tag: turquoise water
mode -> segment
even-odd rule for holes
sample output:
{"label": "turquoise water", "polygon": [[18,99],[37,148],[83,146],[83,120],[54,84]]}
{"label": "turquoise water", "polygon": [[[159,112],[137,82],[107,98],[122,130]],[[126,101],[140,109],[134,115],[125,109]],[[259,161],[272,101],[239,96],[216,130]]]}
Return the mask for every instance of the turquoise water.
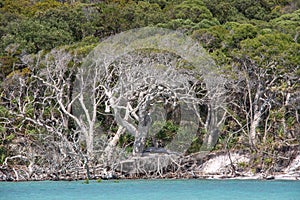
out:
{"label": "turquoise water", "polygon": [[117,183],[110,181],[103,181],[99,183],[92,181],[88,184],[82,184],[84,181],[70,182],[53,182],[49,181],[39,182],[0,182],[0,200],[37,200],[41,199],[46,200],[84,200],[99,200],[103,199],[114,200],[137,200],[135,199],[144,200],[192,200],[217,200],[221,199],[228,200],[233,200],[237,199],[242,200],[261,200],[265,199],[276,200],[300,200],[300,181],[275,181],[233,180],[146,180],[136,180],[132,181],[128,180],[122,180]]}

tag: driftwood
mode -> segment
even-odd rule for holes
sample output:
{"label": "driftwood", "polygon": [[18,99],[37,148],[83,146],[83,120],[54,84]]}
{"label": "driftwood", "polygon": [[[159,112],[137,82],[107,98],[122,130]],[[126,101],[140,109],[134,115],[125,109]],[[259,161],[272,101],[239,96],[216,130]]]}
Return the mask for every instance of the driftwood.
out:
{"label": "driftwood", "polygon": [[[224,173],[216,173],[212,174],[203,172],[202,166],[210,160],[222,156],[228,156],[226,152],[209,153],[205,152],[197,153],[186,156],[167,153],[155,153],[147,152],[147,155],[131,157],[116,164],[114,168],[101,165],[89,166],[89,176],[87,176],[85,166],[54,171],[49,168],[35,165],[29,167],[24,165],[18,165],[10,166],[9,164],[0,166],[0,181],[18,181],[41,180],[67,180],[65,181],[92,179],[135,179],[139,178],[158,179],[169,179],[178,178],[183,179],[200,178],[204,179],[211,178],[227,178],[246,177],[251,178],[255,177],[268,180],[274,179],[275,175],[281,177],[286,175],[283,172],[275,174],[260,173],[255,175],[249,175],[249,169],[238,167],[236,163],[234,163],[231,157],[229,157],[230,163],[228,166],[224,166]],[[297,175],[295,171],[292,178],[299,179],[300,177],[300,171]],[[230,155],[234,155],[233,151]],[[241,154],[242,157],[245,154]]]}
{"label": "driftwood", "polygon": [[[198,167],[201,162],[199,155],[181,156],[167,152],[168,153],[162,153],[146,152],[140,157],[132,157],[117,164],[114,169],[102,165],[94,166],[89,166],[89,179],[105,179],[126,178],[130,179],[137,178],[190,178],[197,177],[197,172],[193,172],[192,168]],[[7,164],[0,166],[0,181],[17,181],[40,180],[83,180],[88,178],[85,166],[71,168],[67,170],[60,170],[54,171],[47,167],[42,167],[35,165],[32,166],[20,165],[11,166]]]}

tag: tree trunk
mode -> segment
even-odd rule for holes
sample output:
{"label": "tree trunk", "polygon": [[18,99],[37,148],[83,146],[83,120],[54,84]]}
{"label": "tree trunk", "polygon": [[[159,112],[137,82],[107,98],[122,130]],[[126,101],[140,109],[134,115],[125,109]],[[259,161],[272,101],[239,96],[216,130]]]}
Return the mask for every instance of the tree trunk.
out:
{"label": "tree trunk", "polygon": [[249,136],[248,134],[249,139],[249,143],[251,146],[251,147],[255,149],[256,148],[257,140],[257,129],[261,120],[262,113],[264,109],[265,105],[265,102],[262,106],[261,104],[259,105],[260,100],[261,102],[262,93],[263,95],[264,91],[262,84],[259,82],[257,87],[255,95],[253,101],[252,100],[251,93],[251,89],[248,81],[248,91],[250,106],[250,123]]}
{"label": "tree trunk", "polygon": [[293,137],[293,136],[288,130],[288,128],[286,120],[286,115],[288,111],[288,107],[291,95],[292,94],[288,93],[285,96],[285,100],[282,108],[283,110],[282,126],[283,126],[284,135],[289,137]]}
{"label": "tree trunk", "polygon": [[256,129],[257,129],[261,120],[261,113],[258,111],[254,113],[254,116],[250,126],[249,137],[249,142],[252,147],[255,147],[257,144],[257,136],[256,138],[257,133]]}
{"label": "tree trunk", "polygon": [[90,129],[86,135],[85,137],[86,142],[87,156],[90,161],[93,161],[94,155],[94,138],[93,129]]}
{"label": "tree trunk", "polygon": [[139,112],[139,121],[138,132],[135,138],[133,150],[133,154],[139,156],[137,155],[141,155],[143,153],[147,135],[151,124],[151,120],[150,113],[147,112],[145,108],[146,106],[143,106],[144,108],[141,108]]}
{"label": "tree trunk", "polygon": [[104,151],[104,156],[106,156],[105,160],[108,162],[110,162],[112,159],[113,153],[117,144],[119,140],[120,136],[124,134],[126,130],[123,126],[120,126],[117,131],[113,138],[109,142]]}
{"label": "tree trunk", "polygon": [[218,139],[219,135],[219,131],[218,122],[219,124],[218,116],[218,112],[216,106],[212,104],[208,105],[208,112],[206,121],[205,126],[206,131],[207,131],[202,147],[203,150],[211,150],[215,145]]}

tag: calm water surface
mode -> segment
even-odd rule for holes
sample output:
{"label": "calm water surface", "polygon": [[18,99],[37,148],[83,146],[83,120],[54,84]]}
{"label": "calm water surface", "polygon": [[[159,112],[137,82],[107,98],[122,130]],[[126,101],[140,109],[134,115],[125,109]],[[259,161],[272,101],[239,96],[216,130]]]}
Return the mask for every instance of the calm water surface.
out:
{"label": "calm water surface", "polygon": [[88,184],[82,184],[84,181],[70,182],[53,182],[49,181],[37,182],[0,182],[0,200],[36,200],[40,199],[47,200],[97,200],[105,199],[112,200],[137,200],[135,199],[144,200],[194,200],[217,200],[221,199],[228,200],[261,200],[265,199],[276,200],[300,200],[300,181],[276,181],[232,180],[143,180],[136,180],[132,181],[126,180],[122,180],[117,183],[110,181],[103,181],[99,183],[92,181]]}

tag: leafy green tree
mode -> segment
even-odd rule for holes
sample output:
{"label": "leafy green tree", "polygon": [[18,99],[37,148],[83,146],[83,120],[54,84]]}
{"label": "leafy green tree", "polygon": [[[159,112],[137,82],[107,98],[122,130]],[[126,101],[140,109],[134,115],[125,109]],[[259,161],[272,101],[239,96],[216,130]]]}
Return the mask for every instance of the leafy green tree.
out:
{"label": "leafy green tree", "polygon": [[294,42],[293,38],[287,34],[279,33],[274,33],[276,34],[271,34],[259,35],[255,38],[246,40],[241,42],[241,48],[244,52],[246,54],[255,60],[265,65],[272,61],[276,61],[278,67],[282,67],[281,70],[293,70],[297,67],[299,67],[300,61],[298,54],[300,45]]}
{"label": "leafy green tree", "polygon": [[284,33],[289,34],[293,37],[294,41],[300,43],[300,10],[298,10],[292,13],[286,14],[285,14],[271,21],[271,24],[279,31]]}
{"label": "leafy green tree", "polygon": [[22,20],[18,23],[12,23],[8,25],[8,33],[1,38],[1,49],[5,49],[9,44],[19,44],[19,48],[23,51],[30,53],[35,53],[43,49],[49,50],[57,46],[68,44],[74,40],[71,34],[65,30],[58,27],[52,27],[51,24],[36,20],[31,19],[27,20]]}
{"label": "leafy green tree", "polygon": [[208,29],[201,29],[194,31],[192,36],[199,41],[200,41],[203,46],[207,49],[211,51],[214,51],[223,47],[225,48],[226,44],[224,43],[230,38],[230,34],[229,30],[224,27],[225,26],[213,26]]}
{"label": "leafy green tree", "polygon": [[39,1],[25,0],[18,0],[14,1],[8,0],[2,0],[2,5],[0,8],[1,11],[6,13],[10,13],[22,15],[27,17],[31,17],[35,15],[35,13],[40,12],[42,12],[51,8],[54,8],[62,6],[63,5],[59,2],[54,0],[43,0]]}
{"label": "leafy green tree", "polygon": [[20,64],[21,62],[17,57],[10,55],[2,55],[4,56],[0,56],[0,64],[1,62],[0,69],[0,81],[4,80],[14,69],[15,71],[14,67],[15,68],[19,69],[18,68],[16,65],[16,64]]}
{"label": "leafy green tree", "polygon": [[220,25],[220,23],[217,18],[214,18],[210,19],[204,19],[195,26],[198,28],[204,28],[206,29],[211,27]]}
{"label": "leafy green tree", "polygon": [[196,27],[197,24],[193,22],[189,19],[173,19],[165,23],[160,23],[156,25],[159,27],[166,28],[174,30],[178,30],[184,32],[188,32],[192,30]]}
{"label": "leafy green tree", "polygon": [[193,0],[191,1],[184,1],[180,4],[175,6],[173,11],[172,14],[173,15],[172,18],[179,19],[189,19],[193,22],[196,23],[200,22],[204,19],[210,19],[213,17],[211,12],[205,6],[202,0]]}
{"label": "leafy green tree", "polygon": [[216,17],[221,23],[225,23],[229,21],[241,21],[246,20],[245,16],[241,13],[238,10],[233,4],[232,2],[228,1],[209,0],[205,0],[205,5],[209,8],[215,18]]}
{"label": "leafy green tree", "polygon": [[232,33],[232,39],[233,45],[238,45],[240,41],[251,38],[255,38],[257,34],[258,31],[256,27],[250,24],[241,24],[231,29]]}
{"label": "leafy green tree", "polygon": [[79,5],[75,7],[69,7],[65,6],[58,8],[49,9],[43,12],[37,13],[34,17],[35,20],[45,23],[52,27],[63,30],[71,34],[75,41],[78,41],[85,37],[94,34],[95,28],[92,23],[93,14],[94,10],[89,7]]}
{"label": "leafy green tree", "polygon": [[[276,108],[284,107],[289,110],[284,113],[286,120],[280,121],[283,123],[282,127],[287,127],[286,119],[287,120],[291,117],[296,120],[297,110],[295,103],[297,97],[298,83],[297,74],[299,70],[300,62],[298,54],[300,50],[300,45],[294,42],[292,38],[285,34],[266,34],[264,35],[258,35],[256,38],[243,40],[240,44],[242,46],[233,53],[237,64],[242,72],[241,76],[245,78],[243,82],[245,89],[242,93],[246,99],[244,107],[250,112],[244,114],[248,117],[245,117],[249,123],[249,142],[253,148],[259,148],[259,142],[266,142],[266,138],[269,136],[271,127],[262,122],[264,120],[269,120],[271,108],[278,107]],[[291,129],[289,130],[285,129],[285,138],[295,134]],[[273,134],[276,134],[276,130],[272,130]]]}
{"label": "leafy green tree", "polygon": [[155,3],[159,5],[161,9],[164,9],[169,3],[170,5],[170,1],[164,0],[150,0],[147,2],[151,3]]}
{"label": "leafy green tree", "polygon": [[[129,20],[130,26],[128,27],[135,28],[149,26],[165,21],[164,16],[164,14],[161,9],[159,5],[155,3],[150,3],[143,1],[139,1],[138,3],[134,3],[128,4],[124,7],[123,11]],[[133,15],[131,15],[131,19],[129,16],[131,11],[133,11]]]}
{"label": "leafy green tree", "polygon": [[[107,36],[112,34],[121,32],[122,28],[123,21],[121,17],[120,8],[117,3],[112,3],[108,4],[101,4],[97,5],[96,10],[96,11],[93,15],[93,24],[96,28],[94,35],[100,38]],[[125,26],[127,25],[126,23]]]}

